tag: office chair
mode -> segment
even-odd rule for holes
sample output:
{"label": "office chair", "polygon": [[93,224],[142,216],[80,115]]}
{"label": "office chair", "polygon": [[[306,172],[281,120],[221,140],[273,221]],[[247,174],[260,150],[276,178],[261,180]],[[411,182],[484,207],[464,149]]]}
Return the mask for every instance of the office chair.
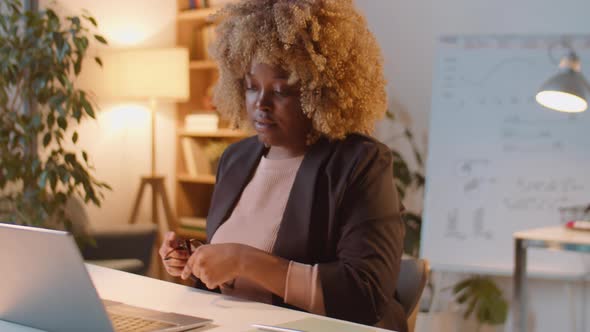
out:
{"label": "office chair", "polygon": [[87,233],[94,239],[96,246],[88,245],[84,246],[81,251],[84,260],[88,263],[123,271],[142,275],[146,275],[150,267],[150,263],[152,258],[152,250],[155,243],[157,232],[156,226],[152,224],[136,224],[132,225],[123,224],[119,225],[108,225],[93,228]]}
{"label": "office chair", "polygon": [[84,245],[81,249],[81,253],[85,261],[92,264],[123,271],[142,275],[146,275],[149,269],[154,245],[157,234],[157,229],[156,225],[151,224],[136,224],[132,225],[122,224],[111,224],[107,223],[103,224],[91,225],[89,219],[85,206],[80,199],[73,197],[66,203],[66,213],[71,220],[78,234],[85,234],[95,241],[95,245]]}
{"label": "office chair", "polygon": [[402,258],[399,277],[396,289],[400,302],[406,313],[406,317],[408,321],[408,327],[410,332],[414,331],[418,310],[418,304],[427,281],[429,270],[428,262],[424,259],[406,258]]}

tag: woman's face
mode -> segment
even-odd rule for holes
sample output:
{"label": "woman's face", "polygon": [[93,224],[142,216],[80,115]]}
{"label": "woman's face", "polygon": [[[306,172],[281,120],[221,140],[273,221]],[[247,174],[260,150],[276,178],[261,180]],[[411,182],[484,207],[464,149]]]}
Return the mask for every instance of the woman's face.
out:
{"label": "woman's face", "polygon": [[288,85],[288,73],[280,67],[266,64],[253,64],[245,77],[245,97],[247,112],[253,127],[256,131],[260,141],[267,145],[296,150],[305,147],[306,138],[311,128],[311,122],[302,112],[300,101],[300,90],[299,85]]}

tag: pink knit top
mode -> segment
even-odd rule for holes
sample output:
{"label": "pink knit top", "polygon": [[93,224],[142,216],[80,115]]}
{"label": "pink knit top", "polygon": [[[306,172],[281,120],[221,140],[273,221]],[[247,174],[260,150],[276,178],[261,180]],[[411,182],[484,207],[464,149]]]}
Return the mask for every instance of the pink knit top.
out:
{"label": "pink knit top", "polygon": [[[239,243],[251,246],[270,253],[273,249],[286,205],[295,177],[303,158],[301,157],[277,160],[262,158],[252,178],[243,191],[231,215],[218,229],[211,240],[211,244],[220,243]],[[285,293],[283,297],[285,302],[313,313],[325,315],[324,303],[317,265],[307,265],[291,261],[285,282]],[[271,303],[273,294],[251,281],[244,278],[237,278],[231,287],[221,287],[222,293],[260,302]]]}

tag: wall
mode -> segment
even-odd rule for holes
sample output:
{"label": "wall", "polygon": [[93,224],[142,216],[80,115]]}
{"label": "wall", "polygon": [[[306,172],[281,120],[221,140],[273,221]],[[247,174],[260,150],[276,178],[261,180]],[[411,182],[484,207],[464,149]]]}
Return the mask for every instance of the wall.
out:
{"label": "wall", "polygon": [[[107,102],[95,97],[98,106],[97,121],[84,121],[78,130],[80,134],[79,145],[87,150],[95,165],[97,178],[113,186],[113,192],[105,192],[105,199],[101,208],[89,206],[87,212],[92,225],[126,223],[131,213],[131,206],[139,186],[140,176],[150,172],[150,116],[148,104],[131,104]],[[99,24],[98,33],[102,34],[109,42],[110,48],[136,48],[167,47],[175,45],[175,30],[176,0],[128,0],[122,1],[106,0],[102,1],[84,0],[60,0],[54,5],[54,1],[40,0],[40,7],[50,6],[62,15],[80,15],[82,9],[86,9],[95,17]],[[168,192],[174,202],[175,146],[175,109],[173,103],[160,103],[157,108],[157,170],[166,176]],[[151,212],[150,207],[151,200],[148,192],[144,199],[138,220],[149,220]],[[89,55],[99,55],[106,50],[95,46],[99,43],[95,43]]]}
{"label": "wall", "polygon": [[[434,0],[423,1],[356,0],[357,5],[365,14],[372,30],[376,35],[384,51],[386,76],[389,81],[388,91],[391,109],[398,112],[407,111],[412,119],[411,125],[419,138],[424,140],[428,133],[432,73],[436,36],[443,34],[532,34],[575,33],[586,34],[590,33],[590,25],[587,18],[590,11],[590,2],[586,0],[566,0],[562,1],[532,0],[511,1],[505,0],[487,1],[452,0],[438,1]],[[531,309],[536,331],[573,330],[569,303],[567,293],[571,290],[574,295],[578,320],[577,325],[578,331],[583,331],[580,323],[583,290],[579,283],[568,290],[566,282],[534,280],[529,285]],[[506,293],[506,297],[511,298],[511,282],[509,278],[497,278]],[[393,127],[385,123],[379,126],[378,133],[380,137],[388,137]],[[454,276],[450,276],[442,287],[450,286]],[[449,308],[448,296],[441,304],[443,308]],[[590,317],[588,298],[586,301],[586,316]],[[590,324],[586,324],[586,331],[590,330]]]}

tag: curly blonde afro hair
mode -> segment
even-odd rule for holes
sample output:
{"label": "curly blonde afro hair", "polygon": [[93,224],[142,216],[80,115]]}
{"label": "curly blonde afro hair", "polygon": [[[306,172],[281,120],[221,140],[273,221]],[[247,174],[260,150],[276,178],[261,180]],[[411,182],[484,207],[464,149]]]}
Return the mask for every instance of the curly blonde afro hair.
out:
{"label": "curly blonde afro hair", "polygon": [[210,50],[220,69],[219,81],[215,88],[214,103],[221,114],[225,116],[237,127],[247,124],[245,113],[244,78],[253,63],[263,63],[280,66],[289,72],[289,84],[300,83],[300,99],[303,113],[311,120],[315,136],[323,135],[331,139],[340,139],[351,133],[371,134],[375,123],[386,112],[387,102],[380,49],[365,20],[356,10],[352,0],[243,0],[225,7],[217,16],[220,23],[217,29],[217,39]]}

